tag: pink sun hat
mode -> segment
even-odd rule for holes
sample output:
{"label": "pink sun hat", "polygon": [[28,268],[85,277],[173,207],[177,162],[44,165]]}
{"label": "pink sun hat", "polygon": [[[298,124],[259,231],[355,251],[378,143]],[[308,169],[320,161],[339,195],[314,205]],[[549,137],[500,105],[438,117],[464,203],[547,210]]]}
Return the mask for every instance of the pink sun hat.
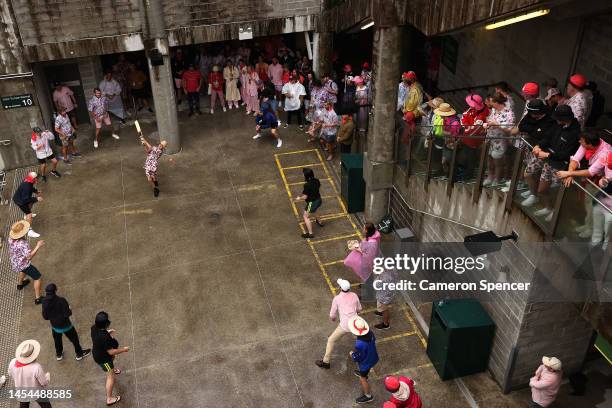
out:
{"label": "pink sun hat", "polygon": [[477,110],[482,110],[484,107],[483,100],[481,96],[477,94],[470,94],[466,96],[465,100],[468,105],[472,108],[476,109]]}

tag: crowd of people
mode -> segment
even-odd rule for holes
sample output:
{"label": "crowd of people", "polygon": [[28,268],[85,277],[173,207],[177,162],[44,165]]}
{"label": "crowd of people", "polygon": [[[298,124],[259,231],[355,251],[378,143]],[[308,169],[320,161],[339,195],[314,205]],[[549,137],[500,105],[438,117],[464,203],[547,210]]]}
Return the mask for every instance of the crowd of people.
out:
{"label": "crowd of people", "polygon": [[585,225],[578,226],[577,232],[584,238],[591,238],[592,245],[607,245],[612,223],[612,198],[612,186],[609,182],[612,171],[612,151],[602,131],[593,128],[602,114],[605,101],[594,82],[589,82],[581,73],[570,76],[563,93],[559,90],[557,81],[551,77],[542,84],[527,81],[520,90],[525,105],[518,106],[507,83],[501,82],[488,94],[469,93],[465,98],[467,109],[461,114],[442,98],[428,95],[419,83],[413,71],[403,73],[398,90],[397,111],[402,118],[400,122],[401,142],[405,144],[414,143],[413,149],[424,154],[432,142],[432,161],[439,163],[444,174],[449,175],[452,155],[456,148],[456,180],[467,180],[475,178],[475,171],[478,167],[481,145],[487,144],[486,176],[483,182],[484,187],[500,188],[504,192],[509,192],[514,159],[521,148],[527,150],[518,187],[521,197],[521,206],[528,208],[540,203],[542,208],[532,212],[546,222],[552,221],[554,199],[550,189],[564,184],[568,188],[576,177],[591,178],[602,190],[597,195],[598,202],[591,208],[590,200],[585,200],[585,209],[588,215]]}

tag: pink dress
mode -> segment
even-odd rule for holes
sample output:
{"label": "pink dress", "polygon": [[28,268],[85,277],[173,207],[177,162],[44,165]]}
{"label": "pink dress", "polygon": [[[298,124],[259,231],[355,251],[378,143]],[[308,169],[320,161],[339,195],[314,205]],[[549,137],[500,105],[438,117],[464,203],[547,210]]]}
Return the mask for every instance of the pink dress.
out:
{"label": "pink dress", "polygon": [[247,111],[259,112],[258,85],[259,78],[258,73],[254,71],[246,75],[245,82],[246,83],[245,92],[247,107]]}

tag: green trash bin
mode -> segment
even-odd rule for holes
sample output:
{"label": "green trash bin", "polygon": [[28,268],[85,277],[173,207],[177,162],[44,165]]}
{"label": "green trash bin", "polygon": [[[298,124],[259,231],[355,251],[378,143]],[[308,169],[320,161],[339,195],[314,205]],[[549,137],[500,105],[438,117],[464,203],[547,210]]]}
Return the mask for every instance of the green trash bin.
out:
{"label": "green trash bin", "polygon": [[363,154],[341,154],[341,197],[349,213],[362,212],[365,207],[365,183],[363,177]]}
{"label": "green trash bin", "polygon": [[487,367],[493,341],[495,329],[495,324],[479,302],[474,299],[453,299],[433,302],[427,349],[427,354],[442,380],[448,380],[485,371]]}

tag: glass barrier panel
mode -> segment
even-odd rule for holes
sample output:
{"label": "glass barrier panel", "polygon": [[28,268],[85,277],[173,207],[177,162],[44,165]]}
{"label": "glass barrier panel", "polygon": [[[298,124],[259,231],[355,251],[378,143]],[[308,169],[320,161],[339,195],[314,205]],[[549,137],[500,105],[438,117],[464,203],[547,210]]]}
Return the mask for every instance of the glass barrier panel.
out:
{"label": "glass barrier panel", "polygon": [[455,163],[454,176],[455,182],[467,184],[474,183],[476,180],[481,154],[481,150],[484,143],[484,138],[477,136],[461,136],[457,144],[457,150]]}
{"label": "glass barrier panel", "polygon": [[[410,150],[410,175],[416,175],[425,176],[427,171],[428,145],[428,140],[431,128],[429,127],[418,127],[417,125],[416,130],[410,138],[411,149]],[[400,139],[400,145],[402,142]]]}

